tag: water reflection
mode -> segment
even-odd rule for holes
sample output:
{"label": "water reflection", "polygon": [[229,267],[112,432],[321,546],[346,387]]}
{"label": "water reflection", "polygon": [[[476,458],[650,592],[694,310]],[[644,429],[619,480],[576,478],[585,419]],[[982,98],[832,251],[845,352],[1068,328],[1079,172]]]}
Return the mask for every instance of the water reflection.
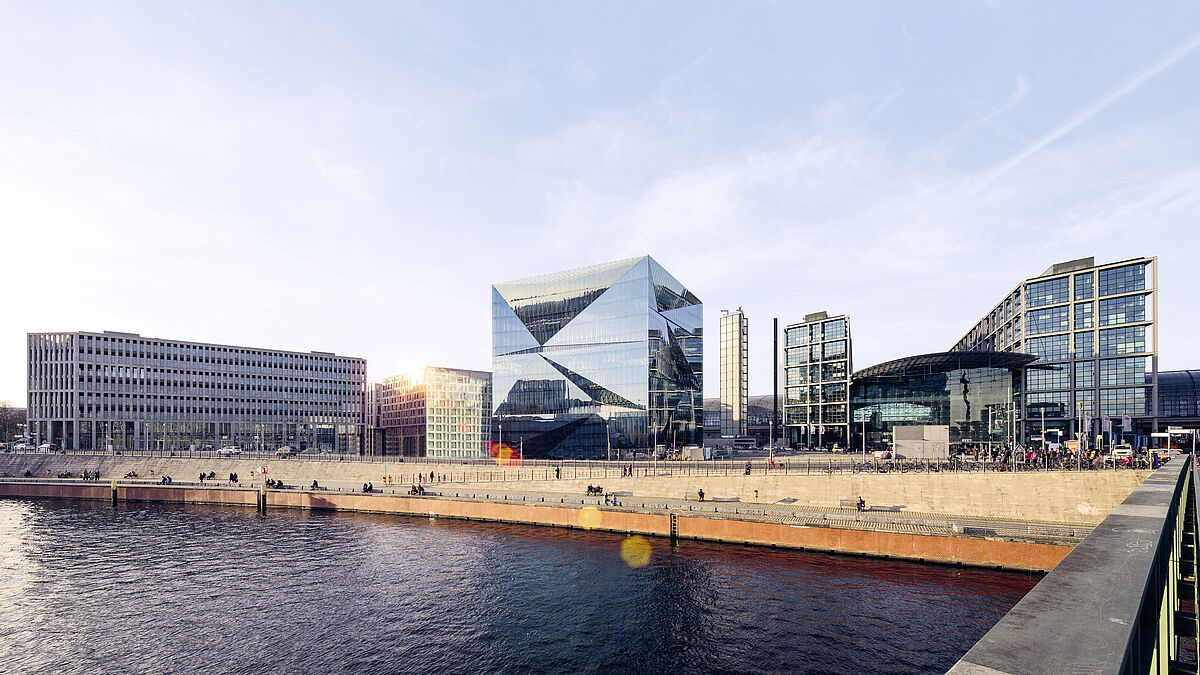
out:
{"label": "water reflection", "polygon": [[276,511],[260,517],[245,509],[0,501],[0,570],[6,579],[0,598],[0,672],[255,672],[270,671],[607,672],[726,671],[749,672],[943,672],[1037,580],[1021,575],[762,549],[648,539],[648,565],[631,567],[622,556],[624,536],[595,532],[374,515]]}

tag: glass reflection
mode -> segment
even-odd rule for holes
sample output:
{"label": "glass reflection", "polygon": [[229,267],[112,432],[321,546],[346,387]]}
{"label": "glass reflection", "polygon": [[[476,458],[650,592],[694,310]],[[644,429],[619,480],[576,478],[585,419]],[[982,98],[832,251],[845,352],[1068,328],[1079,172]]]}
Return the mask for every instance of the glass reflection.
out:
{"label": "glass reflection", "polygon": [[607,456],[609,445],[615,450],[646,448],[652,444],[681,445],[699,443],[702,431],[702,303],[649,256],[497,284],[493,288],[493,357],[495,394],[493,410],[497,440],[518,449],[526,457],[594,458]]}

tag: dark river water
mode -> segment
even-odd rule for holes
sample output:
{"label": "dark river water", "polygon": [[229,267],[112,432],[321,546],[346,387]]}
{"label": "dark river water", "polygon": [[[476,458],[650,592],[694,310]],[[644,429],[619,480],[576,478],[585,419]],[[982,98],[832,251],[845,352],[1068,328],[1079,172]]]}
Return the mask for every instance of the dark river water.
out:
{"label": "dark river water", "polygon": [[0,673],[382,673],[727,672],[910,673],[945,671],[1038,580],[1028,575],[693,542],[634,540],[611,534],[523,526],[357,514],[274,511],[260,517],[252,509],[0,500]]}

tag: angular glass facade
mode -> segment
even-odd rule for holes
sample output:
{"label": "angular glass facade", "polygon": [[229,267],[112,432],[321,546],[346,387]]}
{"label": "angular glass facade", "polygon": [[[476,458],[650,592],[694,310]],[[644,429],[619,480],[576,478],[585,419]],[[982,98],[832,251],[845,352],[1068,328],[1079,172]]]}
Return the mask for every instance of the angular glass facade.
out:
{"label": "angular glass facade", "polygon": [[1013,415],[1019,401],[1022,368],[1036,359],[1028,355],[996,352],[950,352],[911,357],[878,365],[855,374],[851,388],[853,450],[861,450],[866,433],[866,450],[885,449],[893,443],[893,427],[900,425],[946,425],[949,429],[950,442],[954,444],[1009,444],[1013,435]]}
{"label": "angular glass facade", "polygon": [[702,303],[649,255],[493,285],[493,439],[531,458],[606,458],[610,442],[613,449],[649,448],[652,443],[686,445],[702,441]]}

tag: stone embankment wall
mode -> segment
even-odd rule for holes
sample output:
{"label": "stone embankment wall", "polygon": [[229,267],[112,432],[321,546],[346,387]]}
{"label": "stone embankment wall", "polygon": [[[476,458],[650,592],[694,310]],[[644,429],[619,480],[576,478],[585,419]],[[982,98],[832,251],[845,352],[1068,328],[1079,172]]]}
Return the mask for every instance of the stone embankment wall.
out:
{"label": "stone embankment wall", "polygon": [[[1040,572],[1049,571],[1069,553],[1071,547],[1027,542],[838,529],[687,515],[646,513],[602,507],[542,506],[498,502],[332,492],[286,491],[267,491],[265,508],[289,508],[357,511],[428,517],[443,517],[596,530],[666,537],[671,537],[673,518],[677,538],[779,547],[868,556]],[[32,482],[0,483],[0,497],[49,498],[128,501],[259,506],[259,492],[253,489],[171,486],[118,486],[115,494],[110,484],[59,484]]]}
{"label": "stone embankment wall", "polygon": [[588,484],[601,485],[607,491],[629,492],[638,497],[693,498],[701,488],[708,498],[735,498],[744,503],[762,503],[795,500],[795,504],[834,508],[861,495],[870,505],[899,506],[905,512],[1096,525],[1151,473],[1147,471],[1036,472],[1009,473],[863,473],[763,474],[759,468],[752,476],[697,471],[685,472],[667,465],[660,466],[659,475],[620,478],[612,468],[606,478],[598,468],[584,476],[584,469],[565,468],[561,479],[553,479],[553,469],[513,467],[404,463],[317,462],[294,459],[278,460],[199,459],[56,455],[0,455],[0,474],[22,475],[28,469],[39,478],[65,471],[100,470],[105,479],[120,477],[132,469],[144,478],[165,473],[180,481],[194,481],[200,472],[214,471],[220,481],[235,471],[244,482],[265,462],[270,476],[293,484],[328,483],[359,484],[370,481],[381,487],[384,474],[393,475],[397,488],[415,480],[415,474],[434,472],[446,475],[457,489],[583,495]]}

